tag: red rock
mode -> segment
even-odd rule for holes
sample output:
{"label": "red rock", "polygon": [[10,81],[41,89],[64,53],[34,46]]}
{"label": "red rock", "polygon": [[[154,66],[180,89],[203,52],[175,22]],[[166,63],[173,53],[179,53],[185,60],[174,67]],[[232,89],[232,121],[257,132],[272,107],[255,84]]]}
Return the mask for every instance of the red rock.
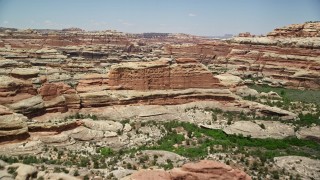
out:
{"label": "red rock", "polygon": [[175,168],[167,172],[162,170],[141,170],[129,176],[128,180],[142,180],[146,179],[151,180],[149,179],[166,180],[211,180],[215,179],[220,180],[226,179],[227,180],[251,180],[251,177],[241,170],[235,169],[229,166],[222,163],[209,160],[203,160],[197,163],[188,163],[184,165],[180,168]]}
{"label": "red rock", "polygon": [[130,180],[170,180],[172,179],[169,173],[163,170],[142,170],[135,173],[130,176]]}
{"label": "red rock", "polygon": [[189,63],[198,63],[198,61],[194,58],[178,58],[177,60],[176,58],[176,63],[180,64]]}
{"label": "red rock", "polygon": [[186,89],[184,90],[168,90],[146,91],[124,90],[111,90],[105,91],[84,93],[80,93],[81,107],[87,108],[90,107],[98,107],[116,105],[139,105],[143,104],[150,105],[167,105],[182,104],[190,102],[206,100],[204,101],[211,101],[230,102],[235,101],[238,97],[233,94],[227,89]]}
{"label": "red rock", "polygon": [[58,83],[46,83],[42,85],[43,86],[38,89],[39,94],[43,97],[43,100],[49,100],[54,98],[60,95],[65,94],[76,94],[75,88],[74,90],[71,86],[70,86],[64,83],[60,82]]}
{"label": "red rock", "polygon": [[113,66],[109,73],[109,86],[120,86],[124,89],[139,90],[152,90],[177,89],[200,88],[213,88],[222,87],[218,79],[214,77],[206,68],[205,66],[199,63],[173,64],[169,59],[163,59],[158,61],[138,63],[125,63]]}
{"label": "red rock", "polygon": [[109,85],[108,84],[108,78],[106,74],[86,74],[80,79],[76,89],[78,93],[89,92],[99,91],[103,90],[110,89]]}
{"label": "red rock", "polygon": [[277,29],[266,37],[236,37],[227,41],[217,41],[203,42],[191,45],[167,45],[165,48],[166,53],[172,55],[177,59],[182,58],[193,58],[205,64],[214,64],[217,68],[227,67],[232,73],[236,73],[245,78],[258,74],[262,74],[275,80],[268,85],[279,86],[284,86],[290,88],[297,88],[320,89],[320,76],[319,72],[320,68],[320,51],[319,47],[320,23],[304,23],[306,24],[294,25]]}
{"label": "red rock", "polygon": [[239,35],[237,36],[242,37],[255,37],[249,33],[251,32],[245,32],[243,33],[239,33]]}
{"label": "red rock", "polygon": [[268,36],[277,37],[320,37],[320,22],[306,22],[308,23],[300,24],[294,24],[280,28],[278,28],[268,34]]}
{"label": "red rock", "polygon": [[80,107],[80,99],[75,89],[74,89],[70,86],[64,83],[60,82],[58,83],[44,83],[42,87],[38,89],[39,94],[41,95],[43,99],[45,104],[46,112],[65,112],[69,110],[67,109],[79,109]]}
{"label": "red rock", "polygon": [[208,160],[203,160],[197,163],[188,163],[182,166],[182,168],[178,169],[174,169],[170,171],[170,173],[172,177],[172,179],[200,179],[204,180],[217,179],[232,179],[243,180],[247,180],[252,179],[245,172],[235,169],[229,166],[222,163]]}
{"label": "red rock", "polygon": [[21,100],[29,98],[37,94],[36,90],[33,86],[31,82],[26,80],[25,81],[11,77],[5,76],[0,76],[0,104],[9,104],[17,102]]}

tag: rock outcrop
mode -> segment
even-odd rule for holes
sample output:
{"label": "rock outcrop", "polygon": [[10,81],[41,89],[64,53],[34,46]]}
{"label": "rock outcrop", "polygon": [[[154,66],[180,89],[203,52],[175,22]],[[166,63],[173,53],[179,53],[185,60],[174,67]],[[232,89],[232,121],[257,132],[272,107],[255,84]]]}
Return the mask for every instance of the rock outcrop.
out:
{"label": "rock outcrop", "polygon": [[20,164],[21,163],[16,163],[14,164],[13,164],[7,167],[8,168],[18,168],[15,171],[17,175],[15,178],[17,180],[23,180],[31,178],[31,177],[36,178],[38,169],[30,165]]}
{"label": "rock outcrop", "polygon": [[39,72],[39,70],[38,69],[24,68],[16,68],[12,70],[10,74],[11,74],[11,76],[16,78],[23,79],[28,79],[33,78],[38,76]]}
{"label": "rock outcrop", "polygon": [[113,90],[79,94],[81,101],[81,106],[86,108],[87,107],[96,107],[116,105],[125,105],[130,104],[135,105],[140,104],[153,105],[168,105],[181,104],[195,101],[199,100],[228,101],[233,101],[239,98],[226,89],[187,89],[178,91],[174,90],[162,90],[148,91],[122,90]]}
{"label": "rock outcrop", "polygon": [[299,130],[296,134],[298,138],[303,139],[309,139],[314,140],[320,142],[320,126],[314,126],[310,127],[304,127]]}
{"label": "rock outcrop", "polygon": [[56,180],[60,179],[61,180],[77,180],[79,179],[75,177],[68,174],[62,173],[52,173],[41,171],[38,170],[35,166],[18,163],[15,163],[10,165],[6,164],[2,164],[6,166],[1,166],[3,169],[0,170],[0,178],[3,179],[10,180],[14,179],[17,180],[36,179],[49,179]]}
{"label": "rock outcrop", "polygon": [[39,93],[44,101],[44,105],[47,112],[65,112],[69,110],[70,109],[79,109],[80,107],[80,99],[78,93],[77,95],[77,91],[68,85],[64,83],[58,82],[60,83],[46,83],[44,84],[38,89]]}
{"label": "rock outcrop", "polygon": [[5,141],[16,139],[24,139],[27,137],[28,129],[27,124],[28,118],[20,114],[15,113],[6,107],[0,105],[0,142]]}
{"label": "rock outcrop", "polygon": [[281,28],[277,28],[273,31],[267,34],[269,35],[266,36],[277,37],[316,37],[320,37],[320,23],[316,22],[306,22],[308,23],[300,24],[294,24]]}
{"label": "rock outcrop", "polygon": [[294,127],[277,121],[261,121],[255,120],[257,121],[238,121],[231,125],[223,129],[223,131],[227,134],[232,134],[237,135],[241,134],[246,137],[247,136],[249,136],[253,138],[270,138],[281,139],[295,135],[294,131]]}
{"label": "rock outcrop", "polygon": [[37,115],[42,113],[44,109],[44,103],[41,96],[33,96],[33,97],[19,101],[15,103],[8,105],[9,108],[18,113],[20,113],[30,117]]}
{"label": "rock outcrop", "polygon": [[159,150],[145,150],[141,152],[143,153],[141,154],[146,155],[150,157],[154,157],[157,156],[156,163],[159,164],[164,164],[168,161],[166,160],[169,159],[173,162],[175,166],[180,166],[184,164],[187,160],[188,159],[184,157],[172,152]]}
{"label": "rock outcrop", "polygon": [[24,99],[30,98],[38,93],[34,87],[33,87],[31,82],[18,79],[12,77],[0,75],[0,104],[4,105],[5,104],[9,104],[17,102]]}
{"label": "rock outcrop", "polygon": [[149,179],[170,180],[178,180],[199,179],[203,180],[218,179],[224,179],[245,180],[249,180],[252,178],[244,172],[233,168],[227,165],[218,162],[207,160],[203,160],[197,163],[188,163],[184,165],[180,168],[175,168],[167,172],[163,170],[142,170],[132,174],[128,177],[127,177],[122,180],[145,180]]}
{"label": "rock outcrop", "polygon": [[[74,28],[59,30],[21,30],[0,28],[0,154],[8,157],[8,162],[15,161],[24,162],[35,161],[34,167],[20,164],[7,164],[0,161],[0,178],[8,178],[27,179],[31,176],[40,179],[74,179],[78,178],[109,179],[112,175],[119,179],[132,173],[129,179],[243,179],[251,179],[245,172],[232,168],[238,163],[254,178],[269,178],[278,175],[285,178],[295,173],[306,179],[319,179],[319,164],[317,160],[298,157],[283,157],[275,158],[276,167],[269,158],[263,163],[264,159],[253,153],[243,153],[243,149],[248,152],[265,150],[261,147],[250,147],[232,148],[228,145],[228,155],[221,144],[211,143],[213,136],[207,136],[201,131],[191,132],[187,123],[173,129],[164,121],[181,121],[191,123],[202,128],[223,130],[227,134],[240,134],[254,138],[269,138],[280,139],[296,135],[298,138],[319,141],[319,126],[314,124],[294,132],[294,125],[290,124],[291,120],[299,121],[297,113],[316,113],[320,109],[312,104],[287,103],[285,95],[273,92],[260,93],[248,87],[254,84],[281,87],[320,90],[320,22],[310,22],[305,24],[293,25],[277,29],[265,36],[254,36],[247,32],[226,40],[216,40],[183,34],[152,33],[136,34],[127,34],[114,31],[101,31],[89,32]],[[175,152],[186,155],[196,153],[198,148],[202,148],[201,142],[205,143],[199,155],[207,159],[222,159],[231,166],[208,160],[185,164],[190,159],[171,152],[162,151],[161,141],[175,133],[179,134],[170,142]],[[311,157],[318,157],[312,153],[318,150],[308,144],[282,153],[305,153]],[[179,167],[169,171],[159,170],[140,170],[149,167]],[[139,148],[151,144],[156,150],[143,150]],[[136,148],[128,154],[126,148]],[[115,156],[105,156],[105,150]],[[55,173],[59,171],[69,172],[69,174]],[[255,120],[267,118],[273,121]],[[19,155],[18,159],[12,158]],[[242,158],[246,158],[244,164]]]}
{"label": "rock outcrop", "polygon": [[162,59],[158,61],[138,63],[125,63],[113,66],[109,73],[109,82],[110,86],[122,87],[120,89],[143,90],[152,90],[175,89],[202,88],[213,88],[222,87],[219,80],[212,75],[206,68],[205,66],[199,63],[193,61],[189,63],[175,63],[170,59]]}
{"label": "rock outcrop", "polygon": [[194,44],[174,45],[167,45],[165,51],[169,54],[176,58],[180,58],[184,57],[193,58],[203,63],[207,64],[209,68],[215,73],[221,74],[226,72],[231,74],[240,76],[244,79],[262,79],[266,76],[271,81],[258,81],[261,83],[275,86],[279,86],[293,88],[298,88],[300,87],[312,89],[320,89],[320,76],[319,72],[320,64],[320,37],[319,22],[314,23],[308,23],[292,25],[283,28],[279,28],[265,36],[235,37],[227,41],[203,42]]}
{"label": "rock outcrop", "polygon": [[275,163],[279,168],[283,168],[293,174],[297,174],[303,179],[309,179],[307,180],[315,179],[319,179],[320,177],[320,172],[319,174],[320,168],[320,161],[318,160],[311,159],[306,157],[296,156],[284,156],[282,157],[278,157],[274,158],[275,162]]}

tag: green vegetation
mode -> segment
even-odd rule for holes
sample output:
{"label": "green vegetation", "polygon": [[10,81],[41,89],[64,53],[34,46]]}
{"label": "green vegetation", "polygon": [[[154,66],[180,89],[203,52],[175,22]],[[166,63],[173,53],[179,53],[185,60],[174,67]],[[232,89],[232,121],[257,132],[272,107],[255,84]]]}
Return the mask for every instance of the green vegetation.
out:
{"label": "green vegetation", "polygon": [[107,147],[102,147],[104,148],[100,148],[99,151],[101,155],[107,157],[112,155],[113,154],[113,150],[111,148]]}
{"label": "green vegetation", "polygon": [[[293,124],[296,125],[297,129],[298,129],[302,126],[309,126],[313,124],[320,125],[320,118],[319,120],[320,114],[320,91],[310,90],[305,90],[289,89],[273,87],[268,86],[264,85],[263,86],[259,85],[254,85],[250,87],[254,89],[255,89],[259,92],[268,92],[273,91],[278,93],[283,99],[282,101],[275,101],[273,102],[269,100],[264,104],[266,104],[271,106],[275,106],[289,110],[299,114],[299,120],[290,122]],[[300,113],[303,111],[310,111],[311,109],[312,113],[304,114]],[[296,101],[302,102],[302,104],[297,104],[291,102],[298,102]],[[257,100],[255,99],[250,99],[250,97],[246,99],[253,100]],[[315,105],[309,104],[307,103],[312,103]]]}
{"label": "green vegetation", "polygon": [[320,125],[320,118],[319,120],[320,115],[320,111],[319,111],[315,114],[309,114],[311,113],[307,114],[303,115],[304,114],[299,114],[299,119],[301,120],[293,122],[295,124],[302,126],[308,126],[312,124]]}
{"label": "green vegetation", "polygon": [[[182,122],[172,121],[164,124],[165,128],[168,130],[168,134],[160,140],[158,141],[158,145],[153,146],[149,147],[143,147],[140,149],[148,149],[165,150],[174,152],[183,156],[192,158],[197,159],[205,157],[208,153],[207,149],[215,145],[222,145],[223,149],[222,152],[226,152],[230,149],[234,147],[238,147],[240,153],[250,153],[243,150],[250,148],[255,149],[251,154],[255,154],[263,159],[270,159],[277,156],[292,155],[302,155],[314,158],[320,159],[320,145],[314,141],[308,140],[303,140],[295,138],[295,137],[283,139],[255,139],[248,137],[244,137],[241,135],[237,136],[233,135],[226,135],[223,131],[219,130],[204,129],[190,123]],[[181,145],[177,147],[173,146],[175,144],[181,144],[185,140],[183,135],[179,134],[171,130],[178,127],[183,127],[188,133],[191,132],[193,136],[196,134],[201,134],[198,138],[203,139],[202,143],[198,143],[197,145],[193,146],[189,146]],[[259,153],[255,153],[256,149],[259,149]]]}
{"label": "green vegetation", "polygon": [[[249,137],[245,137],[241,134],[237,135],[227,135],[221,130],[216,130],[201,128],[196,125],[191,123],[174,121],[166,122],[162,122],[148,121],[143,126],[155,126],[160,129],[164,136],[159,140],[155,142],[135,148],[115,150],[108,147],[97,147],[91,142],[88,144],[96,147],[96,152],[91,152],[84,150],[74,152],[60,147],[46,147],[54,159],[48,158],[29,156],[20,156],[14,157],[0,156],[1,159],[7,162],[21,162],[29,164],[42,164],[41,170],[45,170],[46,165],[53,164],[58,165],[52,170],[55,172],[62,172],[69,173],[70,169],[74,176],[79,176],[79,171],[73,171],[69,168],[74,166],[78,167],[85,167],[91,169],[106,169],[114,170],[121,164],[122,167],[129,169],[147,168],[151,166],[157,166],[166,169],[171,169],[177,164],[169,159],[163,163],[158,163],[157,160],[161,156],[157,155],[149,156],[140,152],[143,150],[164,150],[173,152],[193,160],[205,159],[210,154],[221,161],[232,166],[236,163],[244,166],[248,174],[258,172],[257,176],[263,179],[266,175],[271,175],[273,179],[282,178],[285,173],[272,167],[274,157],[280,156],[293,155],[305,156],[315,159],[320,159],[320,143],[310,140],[303,140],[292,137],[284,139],[256,139]],[[245,118],[243,113],[224,112],[218,109],[206,109],[214,114],[212,119],[222,115],[231,119],[235,118],[240,119]],[[309,123],[313,117],[312,115],[306,115],[299,117]],[[136,161],[130,162],[123,161],[128,157]],[[259,124],[261,128],[265,128],[263,124]],[[224,156],[217,154],[221,152]],[[84,179],[89,179],[89,177],[84,177]],[[127,119],[124,124],[129,122]],[[83,146],[87,145],[83,142]],[[254,117],[254,114],[249,115]]]}
{"label": "green vegetation", "polygon": [[9,167],[7,170],[8,173],[13,175],[14,179],[17,175],[17,172],[16,171],[18,167]]}
{"label": "green vegetation", "polygon": [[9,167],[7,170],[8,173],[10,174],[14,174],[16,171],[18,167]]}
{"label": "green vegetation", "polygon": [[96,115],[88,114],[82,114],[77,112],[75,115],[71,115],[71,116],[65,118],[65,120],[70,119],[82,119],[89,118],[93,120],[98,120],[98,117]]}
{"label": "green vegetation", "polygon": [[299,101],[307,103],[314,103],[320,105],[320,91],[314,90],[303,90],[293,89],[289,89],[278,87],[272,87],[265,85],[253,85],[249,87],[256,90],[260,93],[261,92],[268,92],[273,91],[277,93],[281,96],[283,97],[284,101],[288,101],[291,102],[295,101]]}

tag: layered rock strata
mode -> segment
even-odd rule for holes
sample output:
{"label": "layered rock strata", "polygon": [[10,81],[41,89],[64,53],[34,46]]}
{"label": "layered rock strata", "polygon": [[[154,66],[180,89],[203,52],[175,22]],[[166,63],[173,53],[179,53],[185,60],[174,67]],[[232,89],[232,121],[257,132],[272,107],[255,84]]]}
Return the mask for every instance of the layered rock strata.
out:
{"label": "layered rock strata", "polygon": [[152,62],[144,63],[127,63],[116,65],[110,70],[109,75],[109,82],[110,86],[119,86],[123,89],[144,90],[178,89],[199,88],[216,88],[222,86],[217,78],[213,77],[211,73],[207,69],[204,65],[196,62],[179,63],[178,60],[176,64],[170,59],[164,59]]}
{"label": "layered rock strata", "polygon": [[260,83],[268,84],[274,86],[280,86],[298,88],[320,89],[320,76],[319,72],[320,64],[320,50],[319,23],[306,23],[304,24],[293,25],[277,29],[266,36],[258,37],[235,37],[227,41],[205,42],[194,44],[170,45],[166,46],[166,52],[176,58],[185,57],[193,58],[208,65],[211,70],[216,73],[227,72],[235,75],[239,75],[245,78],[254,79],[261,79]]}
{"label": "layered rock strata", "polygon": [[245,180],[249,180],[252,178],[244,172],[233,168],[227,165],[218,162],[207,160],[203,160],[197,163],[188,163],[184,165],[180,168],[175,168],[167,172],[163,170],[142,170],[132,174],[128,177],[122,179],[125,180],[145,180],[149,179],[170,180],[176,180],[199,179],[203,180],[218,179],[224,179]]}
{"label": "layered rock strata", "polygon": [[6,107],[0,105],[0,142],[13,140],[16,139],[21,139],[21,140],[25,139],[29,137],[28,132],[28,128],[27,124],[28,118],[20,114],[15,113]]}

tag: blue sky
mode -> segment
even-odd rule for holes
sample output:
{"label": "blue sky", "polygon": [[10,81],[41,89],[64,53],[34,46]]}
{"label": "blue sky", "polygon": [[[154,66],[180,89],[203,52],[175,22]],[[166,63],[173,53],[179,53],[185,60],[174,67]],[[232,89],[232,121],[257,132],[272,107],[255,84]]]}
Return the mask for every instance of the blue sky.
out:
{"label": "blue sky", "polygon": [[276,28],[295,23],[302,23],[306,21],[310,21],[320,20],[320,0],[0,0],[0,26],[4,27],[27,28],[41,28],[60,29],[70,27],[79,27],[86,30],[101,30],[112,29],[127,32],[137,33],[146,32],[157,32],[186,33],[198,35],[223,35],[227,33],[236,34],[240,32],[250,32],[254,34],[264,34]]}

